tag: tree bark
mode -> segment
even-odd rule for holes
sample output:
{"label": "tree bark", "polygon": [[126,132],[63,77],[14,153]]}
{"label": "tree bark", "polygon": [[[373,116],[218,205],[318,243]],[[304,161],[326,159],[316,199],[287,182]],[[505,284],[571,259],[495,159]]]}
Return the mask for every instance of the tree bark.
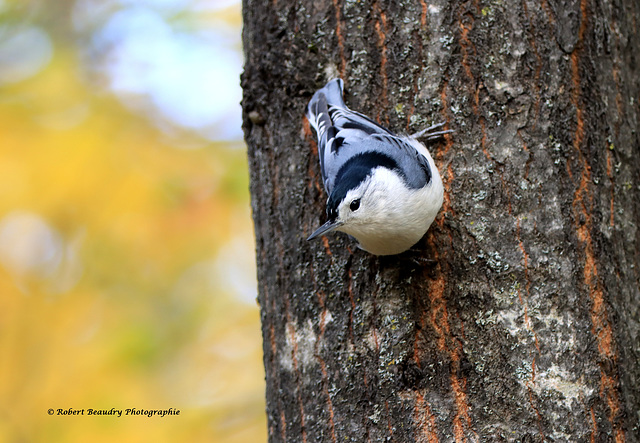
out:
{"label": "tree bark", "polygon": [[[601,441],[640,442],[640,142],[638,133],[640,110],[640,2],[633,0],[382,1],[244,0],[244,129],[249,153],[267,389],[268,434],[271,442]],[[412,133],[441,120],[456,132],[430,147],[445,183],[445,202],[437,220],[412,253],[381,259],[358,249],[344,234],[332,234],[315,243],[304,240],[325,218],[316,144],[303,113],[312,93],[335,75],[345,79],[348,107],[367,114],[395,132]]]}

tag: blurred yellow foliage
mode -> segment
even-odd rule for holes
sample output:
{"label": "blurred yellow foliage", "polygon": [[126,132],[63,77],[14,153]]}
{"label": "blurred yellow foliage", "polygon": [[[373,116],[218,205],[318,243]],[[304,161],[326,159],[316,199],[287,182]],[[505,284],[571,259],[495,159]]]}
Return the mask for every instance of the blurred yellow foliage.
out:
{"label": "blurred yellow foliage", "polygon": [[[127,111],[111,94],[96,91],[80,76],[75,52],[58,49],[50,63],[34,77],[2,88],[0,103],[0,381],[0,441],[15,442],[265,442],[264,389],[258,308],[237,295],[233,277],[251,287],[253,253],[246,158],[242,147],[213,142],[196,149],[178,149],[176,145],[205,143],[188,134],[164,135],[145,118]],[[178,409],[181,414],[163,417],[86,415],[88,409]],[[58,416],[56,409],[85,409],[85,416]]]}

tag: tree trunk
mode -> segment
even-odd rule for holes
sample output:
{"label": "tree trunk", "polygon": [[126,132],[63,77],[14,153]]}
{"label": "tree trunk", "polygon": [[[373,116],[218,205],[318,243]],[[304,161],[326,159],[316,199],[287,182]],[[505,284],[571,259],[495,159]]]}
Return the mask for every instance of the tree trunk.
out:
{"label": "tree trunk", "polygon": [[[637,0],[369,1],[244,1],[244,129],[249,152],[267,388],[268,433],[271,442],[601,441],[640,442],[640,142],[638,133],[640,110],[640,4]],[[445,183],[445,203],[433,226],[412,253],[380,259],[356,248],[347,236],[338,233],[310,243],[304,239],[326,218],[315,140],[303,113],[312,93],[335,75],[345,79],[347,106],[368,115],[397,132],[412,133],[441,120],[456,132],[430,147]]]}

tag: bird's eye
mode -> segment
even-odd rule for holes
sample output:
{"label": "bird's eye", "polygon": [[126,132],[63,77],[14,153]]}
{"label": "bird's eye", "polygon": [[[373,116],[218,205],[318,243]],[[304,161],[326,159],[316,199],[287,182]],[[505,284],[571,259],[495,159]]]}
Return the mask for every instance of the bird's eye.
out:
{"label": "bird's eye", "polygon": [[351,211],[355,211],[359,209],[360,205],[360,199],[355,199],[350,203],[350,207]]}

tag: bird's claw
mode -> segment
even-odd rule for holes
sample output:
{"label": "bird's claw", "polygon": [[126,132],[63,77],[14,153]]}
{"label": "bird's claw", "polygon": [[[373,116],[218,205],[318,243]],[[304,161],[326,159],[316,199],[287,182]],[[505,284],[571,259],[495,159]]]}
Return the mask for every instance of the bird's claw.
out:
{"label": "bird's claw", "polygon": [[443,127],[447,122],[442,122],[433,125],[418,132],[410,136],[415,139],[424,138],[428,141],[437,139],[442,137],[444,135],[455,131],[450,129],[438,131],[437,130]]}

